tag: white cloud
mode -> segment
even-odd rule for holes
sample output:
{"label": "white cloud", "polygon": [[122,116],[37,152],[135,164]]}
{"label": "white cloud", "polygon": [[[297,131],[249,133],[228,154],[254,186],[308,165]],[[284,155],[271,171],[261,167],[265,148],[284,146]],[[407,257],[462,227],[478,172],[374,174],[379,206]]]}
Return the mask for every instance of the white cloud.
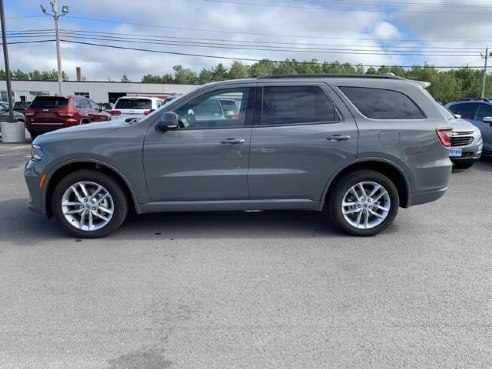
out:
{"label": "white cloud", "polygon": [[389,22],[383,21],[376,25],[374,33],[375,36],[380,39],[383,40],[400,39],[401,35],[397,27]]}

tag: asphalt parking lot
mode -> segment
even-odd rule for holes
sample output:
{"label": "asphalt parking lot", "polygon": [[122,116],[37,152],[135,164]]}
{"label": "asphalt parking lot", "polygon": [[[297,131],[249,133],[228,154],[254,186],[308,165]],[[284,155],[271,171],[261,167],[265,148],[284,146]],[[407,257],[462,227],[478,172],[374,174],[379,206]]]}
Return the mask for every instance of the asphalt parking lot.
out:
{"label": "asphalt parking lot", "polygon": [[220,368],[492,368],[492,211],[492,160],[481,161],[468,170],[453,172],[448,193],[438,202],[401,210],[393,225],[384,233],[372,238],[354,238],[340,234],[328,225],[321,214],[300,212],[154,214],[130,217],[119,231],[106,239],[80,240],[68,236],[56,222],[30,212],[25,205],[28,195],[23,176],[23,166],[30,151],[29,145],[0,144],[0,368],[103,369]]}

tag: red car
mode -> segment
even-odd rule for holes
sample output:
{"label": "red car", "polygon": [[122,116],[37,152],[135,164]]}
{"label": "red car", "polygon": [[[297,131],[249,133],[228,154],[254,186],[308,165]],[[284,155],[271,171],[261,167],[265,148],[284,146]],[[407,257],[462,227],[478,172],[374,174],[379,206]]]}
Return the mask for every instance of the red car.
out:
{"label": "red car", "polygon": [[25,113],[26,119],[26,127],[30,134],[33,140],[40,134],[62,128],[95,122],[107,121],[111,120],[111,115],[100,108],[98,104],[88,98],[81,96],[69,96],[65,97],[57,96],[37,96],[33,101]]}

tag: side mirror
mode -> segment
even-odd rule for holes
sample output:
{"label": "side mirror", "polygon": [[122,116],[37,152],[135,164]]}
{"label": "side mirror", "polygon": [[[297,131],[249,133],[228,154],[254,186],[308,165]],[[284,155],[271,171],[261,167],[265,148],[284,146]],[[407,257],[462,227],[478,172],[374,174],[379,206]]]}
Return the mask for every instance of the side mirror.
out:
{"label": "side mirror", "polygon": [[174,130],[178,129],[179,125],[178,120],[178,115],[174,112],[166,112],[164,113],[163,113],[157,125],[157,127],[160,131],[165,132],[169,130]]}
{"label": "side mirror", "polygon": [[492,124],[492,118],[491,116],[487,116],[485,117],[481,120],[485,123],[487,123]]}
{"label": "side mirror", "polygon": [[461,119],[461,115],[459,114],[454,114],[454,115],[456,119]]}

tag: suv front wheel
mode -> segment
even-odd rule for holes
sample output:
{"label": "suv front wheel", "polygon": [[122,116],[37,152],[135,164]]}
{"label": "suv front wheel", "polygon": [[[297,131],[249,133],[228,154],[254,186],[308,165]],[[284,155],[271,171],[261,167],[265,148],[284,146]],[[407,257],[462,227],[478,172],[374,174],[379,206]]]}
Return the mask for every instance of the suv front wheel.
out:
{"label": "suv front wheel", "polygon": [[123,191],[115,180],[103,173],[93,170],[81,170],[70,174],[61,180],[54,190],[52,200],[52,208],[55,216],[69,232],[77,237],[86,238],[97,238],[106,236],[119,228],[126,217],[128,210],[128,204]]}
{"label": "suv front wheel", "polygon": [[397,189],[391,180],[384,175],[378,172],[370,170],[359,170],[347,174],[338,182],[330,197],[327,206],[332,220],[343,230],[351,235],[362,236],[371,236],[381,232],[389,226],[393,221],[397,213],[399,205],[399,198]]}

